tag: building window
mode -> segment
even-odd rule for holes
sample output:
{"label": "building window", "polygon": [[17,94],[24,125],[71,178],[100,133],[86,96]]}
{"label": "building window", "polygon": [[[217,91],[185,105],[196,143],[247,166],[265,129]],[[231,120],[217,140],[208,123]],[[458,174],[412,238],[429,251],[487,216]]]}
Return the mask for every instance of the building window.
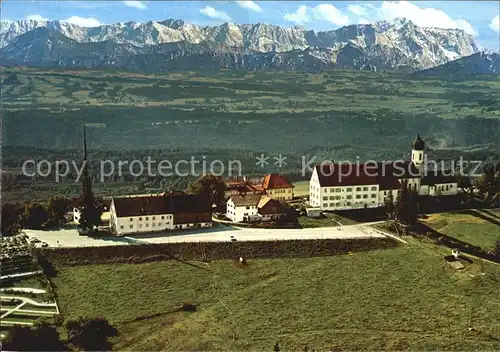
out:
{"label": "building window", "polygon": [[143,227],[142,224],[139,224],[139,228],[142,228]]}
{"label": "building window", "polygon": [[347,194],[346,199],[352,199],[352,195],[348,195]]}
{"label": "building window", "polygon": [[133,225],[130,225],[130,229],[133,229]]}
{"label": "building window", "polygon": [[360,199],[361,197],[361,195],[356,195],[356,199]]}
{"label": "building window", "polygon": [[142,217],[139,217],[139,221],[142,221]]}
{"label": "building window", "polygon": [[361,191],[361,187],[356,187],[356,191]]}
{"label": "building window", "polygon": [[363,187],[363,191],[368,191],[368,187]]}
{"label": "building window", "polygon": [[154,217],[153,215],[152,220],[155,220],[155,216]]}
{"label": "building window", "polygon": [[164,218],[163,214],[161,217],[162,221]]}
{"label": "building window", "polygon": [[347,206],[351,206],[351,202],[347,202],[347,204],[346,202]]}
{"label": "building window", "polygon": [[334,207],[336,205],[334,203],[330,203],[330,207]]}
{"label": "building window", "polygon": [[337,187],[336,192],[341,192],[341,190],[342,189],[338,188]]}
{"label": "building window", "polygon": [[131,221],[133,221],[133,218],[128,219]]}
{"label": "building window", "polygon": [[371,197],[371,198],[375,198],[378,196],[376,194],[372,194]]}
{"label": "building window", "polygon": [[124,225],[122,225],[121,224],[120,229],[124,229]]}
{"label": "building window", "polygon": [[149,220],[149,217],[145,217],[145,220]]}
{"label": "building window", "polygon": [[325,196],[324,195],[323,200],[328,200],[328,198],[329,197]]}
{"label": "building window", "polygon": [[327,202],[326,204],[325,202],[323,205],[323,208],[327,208],[328,206]]}
{"label": "building window", "polygon": [[346,191],[348,192],[352,192],[352,188],[347,188]]}
{"label": "building window", "polygon": [[334,200],[335,197],[334,196],[330,196],[329,200],[330,198],[330,200]]}
{"label": "building window", "polygon": [[363,200],[364,199],[368,198],[368,195],[364,194],[363,196]]}
{"label": "building window", "polygon": [[373,191],[376,191],[377,190],[376,186],[375,186],[371,187],[372,192]]}
{"label": "building window", "polygon": [[147,223],[146,222],[145,227],[149,227],[149,223]]}
{"label": "building window", "polygon": [[422,159],[422,155],[420,152],[419,157],[420,162]]}

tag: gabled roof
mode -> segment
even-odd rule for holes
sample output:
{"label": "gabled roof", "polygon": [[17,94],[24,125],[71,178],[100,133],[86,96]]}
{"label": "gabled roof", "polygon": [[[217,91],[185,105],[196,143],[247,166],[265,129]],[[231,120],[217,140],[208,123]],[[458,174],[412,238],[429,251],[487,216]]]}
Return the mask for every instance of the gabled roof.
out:
{"label": "gabled roof", "polygon": [[195,195],[182,194],[180,195],[162,195],[135,197],[129,197],[113,198],[113,201],[117,217],[126,217],[148,215],[170,214],[189,213],[203,213],[210,212],[211,209],[209,201],[202,197]]}
{"label": "gabled roof", "polygon": [[284,177],[278,174],[274,173],[265,176],[264,181],[263,179],[262,187],[267,190],[268,189],[292,188],[293,188],[293,185]]}
{"label": "gabled roof", "polygon": [[240,206],[257,206],[262,196],[261,194],[244,194],[240,195],[233,195],[229,198],[237,207]]}
{"label": "gabled roof", "polygon": [[368,185],[380,185],[379,189],[383,190],[399,188],[400,183],[398,179],[419,178],[419,172],[413,163],[404,161],[398,161],[394,162],[383,163],[349,164],[345,163],[337,164],[328,164],[316,165],[316,170],[321,187],[351,186]]}

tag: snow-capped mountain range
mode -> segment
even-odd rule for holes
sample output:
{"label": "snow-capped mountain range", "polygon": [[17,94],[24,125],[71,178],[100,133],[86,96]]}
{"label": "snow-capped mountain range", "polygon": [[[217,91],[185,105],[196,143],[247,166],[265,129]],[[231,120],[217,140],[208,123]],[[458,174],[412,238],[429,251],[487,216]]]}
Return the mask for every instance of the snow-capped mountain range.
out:
{"label": "snow-capped mountain range", "polygon": [[391,22],[383,21],[372,24],[352,25],[333,30],[316,32],[299,26],[288,28],[266,24],[234,24],[226,23],[219,26],[198,26],[179,20],[168,19],[163,21],[135,22],[119,23],[88,28],[62,21],[2,21],[0,31],[0,58],[5,66],[11,64],[47,67],[111,67],[155,71],[159,70],[226,67],[231,68],[262,69],[268,68],[315,69],[330,67],[350,67],[362,69],[403,69],[409,71],[427,69],[479,52],[480,48],[476,43],[473,36],[457,29],[423,28],[405,19],[397,19]]}

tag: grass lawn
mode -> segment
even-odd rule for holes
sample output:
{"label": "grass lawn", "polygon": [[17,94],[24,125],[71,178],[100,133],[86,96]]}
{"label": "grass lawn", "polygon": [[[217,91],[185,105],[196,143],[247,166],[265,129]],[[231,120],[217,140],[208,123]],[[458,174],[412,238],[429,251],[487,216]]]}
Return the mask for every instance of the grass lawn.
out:
{"label": "grass lawn", "polygon": [[293,190],[295,198],[296,197],[302,197],[309,196],[309,181],[300,181],[293,183],[294,187],[294,190]]}
{"label": "grass lawn", "polygon": [[300,216],[298,219],[300,225],[304,228],[329,227],[333,226],[346,225],[351,225],[359,223],[352,219],[350,219],[334,213],[324,213],[324,217],[318,218],[309,218],[305,216]]}
{"label": "grass lawn", "polygon": [[495,240],[500,240],[500,210],[487,210],[473,210],[465,212],[447,213],[433,214],[423,221],[436,230],[440,232],[476,246],[478,246],[487,251],[492,250]]}
{"label": "grass lawn", "polygon": [[[391,249],[331,257],[263,260],[250,260],[247,267],[235,266],[231,261],[219,261],[206,264],[206,270],[171,261],[137,264],[118,264],[62,267],[55,279],[60,307],[65,319],[87,316],[104,316],[119,328],[120,336],[116,339],[114,348],[119,350],[270,350],[279,339],[281,350],[326,349],[360,350],[390,349],[395,350],[462,349],[499,350],[500,332],[493,322],[500,316],[498,301],[498,284],[500,280],[500,266],[488,263],[483,264],[485,275],[480,275],[481,265],[477,261],[456,272],[442,259],[448,250],[409,238],[409,245]],[[195,303],[199,309],[195,312],[179,312],[175,309],[185,301]]]}

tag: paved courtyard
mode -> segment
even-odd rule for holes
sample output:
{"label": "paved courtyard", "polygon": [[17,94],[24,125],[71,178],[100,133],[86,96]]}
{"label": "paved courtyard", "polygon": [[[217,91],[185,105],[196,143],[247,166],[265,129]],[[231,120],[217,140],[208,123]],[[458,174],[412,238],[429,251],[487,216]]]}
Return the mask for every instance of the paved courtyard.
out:
{"label": "paved courtyard", "polygon": [[111,246],[116,245],[148,243],[202,242],[223,242],[231,241],[231,235],[238,241],[264,241],[310,239],[351,239],[355,238],[386,237],[383,233],[371,227],[367,224],[347,226],[300,229],[261,229],[241,228],[219,225],[213,228],[184,231],[177,231],[116,237],[91,238],[86,236],[79,236],[76,229],[64,229],[51,231],[33,230],[24,230],[29,237],[35,237],[53,247]]}

